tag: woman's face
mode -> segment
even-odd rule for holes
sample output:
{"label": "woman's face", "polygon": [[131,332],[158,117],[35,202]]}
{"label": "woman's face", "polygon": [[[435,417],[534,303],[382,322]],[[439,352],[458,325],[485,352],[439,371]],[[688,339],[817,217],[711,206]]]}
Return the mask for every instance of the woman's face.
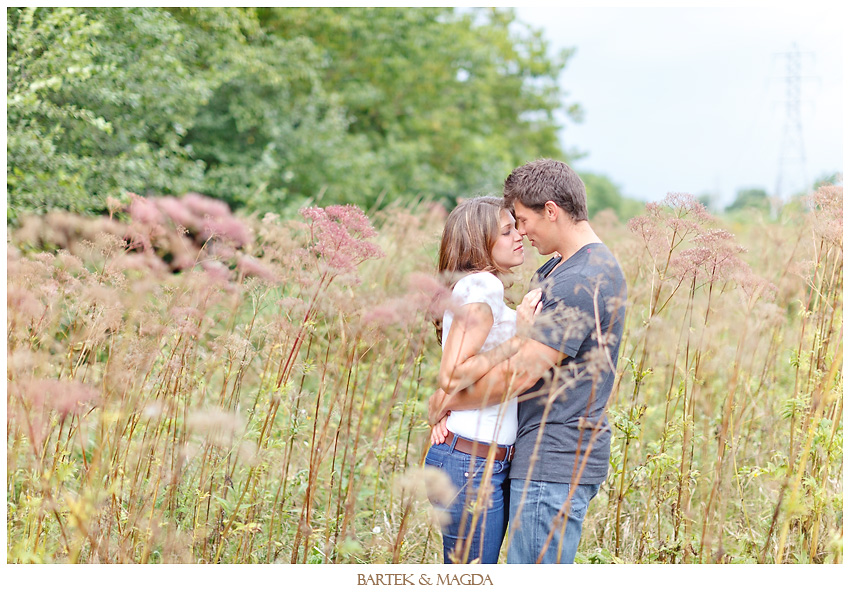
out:
{"label": "woman's face", "polygon": [[500,212],[500,229],[498,238],[492,249],[492,257],[494,262],[500,267],[506,269],[510,269],[523,263],[524,259],[522,237],[517,230],[513,216],[507,210],[503,209]]}

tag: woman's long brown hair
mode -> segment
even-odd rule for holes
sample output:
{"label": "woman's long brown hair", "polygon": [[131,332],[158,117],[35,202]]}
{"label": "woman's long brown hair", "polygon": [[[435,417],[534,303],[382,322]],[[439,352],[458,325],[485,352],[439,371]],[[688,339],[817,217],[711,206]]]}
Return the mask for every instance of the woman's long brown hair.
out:
{"label": "woman's long brown hair", "polygon": [[[463,276],[474,272],[487,271],[497,275],[505,274],[509,272],[495,263],[492,256],[492,249],[496,242],[500,231],[500,215],[502,208],[502,199],[490,196],[485,196],[462,200],[448,216],[443,232],[439,251],[437,272],[444,283],[450,288]],[[438,343],[442,343],[442,314],[434,322],[437,331]]]}

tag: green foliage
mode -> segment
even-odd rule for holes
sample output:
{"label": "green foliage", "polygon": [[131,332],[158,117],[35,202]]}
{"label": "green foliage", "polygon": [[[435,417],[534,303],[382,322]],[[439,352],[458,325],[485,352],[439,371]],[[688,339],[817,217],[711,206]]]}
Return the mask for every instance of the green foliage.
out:
{"label": "green foliage", "polygon": [[103,210],[105,196],[126,191],[186,192],[200,179],[201,170],[179,143],[187,127],[193,121],[197,104],[208,94],[202,80],[188,72],[198,47],[166,11],[150,9],[11,8],[7,10],[7,140],[7,163],[8,219],[13,220],[23,211],[43,212],[57,207],[79,212]]}
{"label": "green foliage", "polygon": [[816,179],[812,187],[817,189],[823,186],[843,186],[843,177],[841,172],[833,172],[831,173],[823,173]]}
{"label": "green foliage", "polygon": [[359,169],[361,150],[346,137],[347,120],[344,107],[334,94],[325,91],[323,80],[327,61],[313,41],[305,37],[285,40],[262,29],[252,10],[240,12],[247,35],[227,35],[223,28],[208,30],[207,22],[216,11],[180,8],[174,14],[189,27],[199,27],[205,31],[204,46],[207,50],[199,69],[217,72],[210,99],[199,107],[195,120],[182,141],[187,150],[204,164],[205,175],[197,190],[225,200],[233,206],[249,206],[256,209],[273,210],[285,203],[290,196],[303,197],[317,194],[325,183],[338,186],[343,184],[349,168]]}
{"label": "green foliage", "polygon": [[457,10],[449,8],[173,8],[11,8],[7,10],[7,164],[8,220],[14,223],[21,213],[65,209],[77,212],[104,212],[104,198],[130,191],[140,194],[182,194],[191,190],[226,200],[233,207],[278,211],[307,197],[372,206],[381,196],[430,195],[449,198],[496,190],[513,166],[542,155],[564,158],[557,141],[556,111],[578,119],[579,107],[564,104],[557,81],[570,53],[552,57],[541,33],[521,25],[510,10]]}
{"label": "green foliage", "polygon": [[86,208],[85,180],[81,171],[81,157],[65,155],[56,146],[66,127],[75,124],[108,131],[111,127],[91,111],[53,99],[60,89],[84,84],[97,68],[87,46],[103,29],[72,9],[49,10],[9,8],[7,12],[7,173],[8,208],[10,213],[23,208],[39,211],[63,203]]}
{"label": "green foliage", "polygon": [[588,214],[591,219],[598,213],[606,209],[612,209],[621,221],[625,221],[640,214],[645,206],[643,202],[623,196],[619,188],[611,179],[604,175],[587,172],[580,172],[581,178],[585,184],[587,194]]}
{"label": "green foliage", "polygon": [[728,213],[752,209],[756,210],[763,213],[769,213],[771,209],[769,194],[764,189],[756,188],[739,190],[734,201],[724,210]]}
{"label": "green foliage", "polygon": [[[278,108],[292,113],[272,120],[294,124],[279,131],[275,147],[290,174],[271,182],[268,189],[282,188],[293,197],[324,195],[332,202],[345,201],[370,206],[380,197],[421,194],[450,197],[496,191],[503,177],[518,163],[543,155],[560,156],[553,113],[562,106],[556,79],[566,63],[567,55],[552,60],[538,31],[515,34],[508,28],[516,25],[511,12],[494,11],[458,13],[452,9],[386,8],[269,8],[256,11],[265,35],[283,45],[307,44],[322,56],[302,61],[318,69],[322,80]],[[228,145],[229,152],[238,155],[257,153],[257,149],[238,142]],[[242,84],[240,92],[243,101],[252,102],[250,86]],[[260,93],[255,102],[269,110],[269,101]],[[292,154],[287,160],[283,147]]]}

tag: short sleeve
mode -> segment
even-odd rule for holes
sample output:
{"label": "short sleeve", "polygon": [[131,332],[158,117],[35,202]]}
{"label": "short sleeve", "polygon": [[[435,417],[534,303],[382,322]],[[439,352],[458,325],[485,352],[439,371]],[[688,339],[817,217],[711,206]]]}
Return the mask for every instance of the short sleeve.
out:
{"label": "short sleeve", "polygon": [[458,302],[460,306],[473,303],[484,303],[490,306],[494,319],[498,319],[504,306],[504,285],[496,276],[488,272],[480,272],[465,276],[457,282],[453,291],[453,296]]}

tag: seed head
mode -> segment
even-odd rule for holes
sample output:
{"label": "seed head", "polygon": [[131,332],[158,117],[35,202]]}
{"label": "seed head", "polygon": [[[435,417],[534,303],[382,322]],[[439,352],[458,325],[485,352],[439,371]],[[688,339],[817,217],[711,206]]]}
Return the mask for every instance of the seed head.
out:
{"label": "seed head", "polygon": [[375,244],[366,240],[377,234],[360,208],[352,205],[334,205],[326,208],[314,207],[303,208],[300,213],[308,221],[311,240],[309,249],[311,253],[322,260],[333,274],[353,272],[357,266],[366,260],[384,257],[383,251]]}
{"label": "seed head", "polygon": [[821,186],[810,199],[814,220],[814,233],[825,241],[843,248],[843,186]]}

